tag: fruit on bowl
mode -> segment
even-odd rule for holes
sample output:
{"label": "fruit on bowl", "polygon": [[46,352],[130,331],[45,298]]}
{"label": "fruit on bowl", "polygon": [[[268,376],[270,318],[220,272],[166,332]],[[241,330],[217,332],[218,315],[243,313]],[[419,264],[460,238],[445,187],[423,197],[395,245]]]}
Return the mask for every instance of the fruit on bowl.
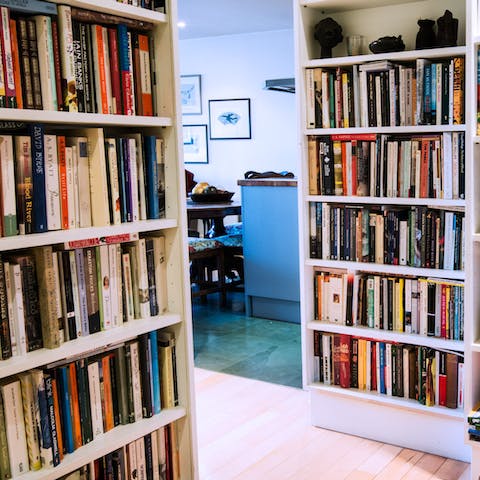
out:
{"label": "fruit on bowl", "polygon": [[192,194],[200,194],[204,193],[205,189],[210,187],[210,185],[206,182],[200,182],[199,184],[198,182],[192,190]]}

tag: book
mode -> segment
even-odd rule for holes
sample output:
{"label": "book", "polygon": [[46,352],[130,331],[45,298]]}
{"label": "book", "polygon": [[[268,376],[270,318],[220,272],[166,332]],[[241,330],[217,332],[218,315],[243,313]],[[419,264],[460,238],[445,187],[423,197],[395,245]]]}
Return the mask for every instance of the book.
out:
{"label": "book", "polygon": [[176,370],[175,337],[173,333],[162,330],[158,332],[158,347],[160,363],[161,381],[161,403],[164,408],[172,408],[178,404],[178,393],[176,385]]}
{"label": "book", "polygon": [[[32,69],[30,61],[29,42],[27,28],[27,23],[25,18],[21,17],[16,19],[17,34],[20,66],[20,70],[22,81],[22,90],[23,96],[22,100],[23,108],[28,109],[34,109],[33,80],[32,73]],[[3,75],[0,75],[0,105],[6,106],[5,105],[4,85],[2,90]]]}
{"label": "book", "polygon": [[78,112],[78,102],[76,86],[75,55],[73,45],[72,11],[70,6],[64,5],[58,5],[58,29],[60,33],[59,39],[61,66],[62,82],[63,89],[62,94],[62,111]]}
{"label": "book", "polygon": [[61,195],[59,177],[59,163],[57,145],[57,137],[54,135],[45,135],[45,172],[46,194],[46,208],[48,231],[62,229]]}
{"label": "book", "polygon": [[43,109],[43,102],[41,88],[40,68],[37,41],[37,37],[35,19],[27,17],[26,22],[29,51],[29,58],[31,69],[31,71],[33,102],[34,108],[39,110]]}
{"label": "book", "polygon": [[[33,232],[37,233],[41,233],[48,230],[48,204],[51,199],[50,194],[50,190],[52,186],[50,182],[50,169],[47,176],[46,163],[46,158],[50,162],[51,151],[50,144],[46,139],[43,125],[39,124],[31,124],[29,128],[31,136],[32,177],[33,189]],[[49,162],[48,167],[52,166]]]}
{"label": "book", "polygon": [[13,52],[12,39],[10,25],[10,10],[4,6],[0,6],[1,26],[1,43],[4,78],[6,98],[6,106],[9,108],[17,108],[16,99],[16,88],[15,75],[13,61]]}
{"label": "book", "polygon": [[93,360],[88,363],[88,380],[90,404],[93,439],[104,433],[101,396],[100,383],[100,374],[98,361]]}
{"label": "book", "polygon": [[83,249],[85,274],[85,284],[87,303],[89,334],[101,331],[100,310],[99,295],[97,277],[97,273],[95,249],[90,247]]}
{"label": "book", "polygon": [[5,417],[6,435],[9,448],[8,448],[11,472],[13,477],[26,473],[30,470],[23,410],[22,403],[21,385],[19,379],[0,385],[0,390],[3,402],[4,410],[7,414]]}
{"label": "book", "polygon": [[9,359],[12,355],[12,351],[11,334],[10,329],[7,290],[6,278],[4,269],[5,267],[0,258],[0,348],[1,346],[0,355],[1,360]]}
{"label": "book", "polygon": [[10,466],[9,447],[8,448],[6,429],[6,422],[5,413],[2,395],[0,395],[0,475],[2,479],[7,479],[12,477],[12,474]]}
{"label": "book", "polygon": [[26,234],[33,233],[33,191],[32,170],[31,147],[31,137],[27,135],[14,136],[15,148],[15,173],[16,185],[17,207],[17,221],[19,234]]}
{"label": "book", "polygon": [[14,78],[16,94],[16,105],[18,109],[23,109],[23,90],[21,72],[20,61],[19,42],[17,32],[17,24],[15,19],[10,18],[10,30],[12,49],[12,59],[14,74]]}

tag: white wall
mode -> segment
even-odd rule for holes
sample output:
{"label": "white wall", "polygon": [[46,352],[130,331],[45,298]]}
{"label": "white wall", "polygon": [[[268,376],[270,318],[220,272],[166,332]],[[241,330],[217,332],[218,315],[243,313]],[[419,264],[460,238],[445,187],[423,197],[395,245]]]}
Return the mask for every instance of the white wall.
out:
{"label": "white wall", "polygon": [[180,70],[182,75],[200,74],[202,86],[202,115],[183,115],[183,124],[208,124],[208,99],[251,98],[251,122],[252,138],[239,140],[208,140],[209,164],[187,164],[186,168],[194,173],[196,182],[205,181],[219,188],[237,192],[233,199],[240,200],[240,189],[237,185],[237,180],[244,178],[244,173],[249,170],[260,171],[291,171],[296,174],[296,131],[295,94],[263,90],[265,80],[277,78],[289,78],[294,76],[293,30],[287,30],[184,40],[180,41]]}

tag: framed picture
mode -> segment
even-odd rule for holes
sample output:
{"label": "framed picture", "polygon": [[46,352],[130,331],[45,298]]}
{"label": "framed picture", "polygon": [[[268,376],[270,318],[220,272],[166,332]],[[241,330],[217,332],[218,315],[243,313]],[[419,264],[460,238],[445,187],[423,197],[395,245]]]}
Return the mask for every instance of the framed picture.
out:
{"label": "framed picture", "polygon": [[189,115],[200,114],[202,113],[201,92],[201,75],[182,75],[180,79],[181,106],[183,115]]}
{"label": "framed picture", "polygon": [[207,131],[207,125],[183,125],[183,139],[184,159],[184,163],[195,164],[208,163],[208,154]]}
{"label": "framed picture", "polygon": [[250,110],[250,99],[219,99],[217,100],[209,100],[210,140],[224,139],[251,139]]}

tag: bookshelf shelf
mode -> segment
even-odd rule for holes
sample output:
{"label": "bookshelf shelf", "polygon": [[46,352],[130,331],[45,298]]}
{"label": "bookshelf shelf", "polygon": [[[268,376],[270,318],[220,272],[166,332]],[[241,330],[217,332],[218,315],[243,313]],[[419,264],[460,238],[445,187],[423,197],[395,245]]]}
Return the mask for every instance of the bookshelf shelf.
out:
{"label": "bookshelf shelf", "polygon": [[171,127],[173,124],[172,119],[168,117],[145,116],[133,115],[119,115],[63,112],[43,110],[10,109],[0,108],[0,118],[10,121],[21,122],[40,122],[48,124],[61,124],[75,126],[90,126],[135,127],[139,128],[144,127]]}
{"label": "bookshelf shelf", "polygon": [[305,197],[305,202],[323,202],[328,203],[357,204],[355,205],[368,204],[389,205],[428,206],[434,208],[452,208],[465,209],[465,200],[450,200],[438,199],[416,198],[383,197],[357,196],[337,196],[315,195],[309,195]]}
{"label": "bookshelf shelf", "polygon": [[60,244],[77,241],[92,239],[104,239],[105,237],[118,236],[158,230],[165,230],[177,227],[178,223],[176,219],[163,219],[159,220],[150,220],[126,223],[104,227],[92,227],[66,230],[52,231],[43,233],[5,237],[0,238],[0,251],[5,251],[22,248],[27,248],[41,245]]}
{"label": "bookshelf shelf", "polygon": [[84,465],[87,459],[100,457],[163,426],[181,419],[187,415],[186,409],[182,407],[176,407],[171,409],[165,409],[159,414],[148,419],[144,419],[128,425],[122,425],[101,435],[96,439],[79,450],[71,454],[66,455],[60,465],[53,468],[26,473],[21,477],[27,480],[54,480],[75,470]]}
{"label": "bookshelf shelf", "polygon": [[[311,419],[314,425],[466,461],[470,460],[470,449],[465,445],[464,410],[468,394],[461,395],[462,382],[454,379],[454,371],[467,382],[470,342],[467,278],[469,274],[470,180],[478,177],[478,169],[470,173],[471,106],[477,103],[471,96],[473,56],[468,22],[477,15],[471,12],[471,1],[423,0],[414,3],[401,0],[298,0],[295,9],[297,112],[299,120],[299,207],[301,300],[304,382],[310,390]],[[460,407],[454,410],[441,407],[425,407],[418,402],[329,385],[340,380],[324,362],[328,355],[337,356],[337,369],[344,362],[354,365],[352,348],[361,347],[366,375],[371,375],[366,360],[374,345],[361,338],[399,346],[391,351],[405,353],[404,344],[420,358],[439,359],[437,365],[451,361],[450,393]],[[418,297],[413,294],[422,278],[428,278],[431,312],[442,294],[451,295],[449,306],[455,308],[464,294],[465,310],[463,314],[465,342],[362,327],[346,327],[341,319],[356,318],[347,296],[352,291],[360,297],[352,304],[362,309],[384,305],[406,318],[406,302]],[[426,207],[430,232],[453,235],[456,241],[435,252],[439,259],[448,250],[450,268],[452,252],[456,255],[454,265],[467,270],[419,268],[409,266],[320,259],[345,257],[383,259],[382,252],[371,253],[383,238],[384,251],[403,263],[427,255],[426,231],[418,219],[425,209],[414,207]],[[448,8],[459,21],[457,46],[416,50],[419,18],[439,19]],[[314,36],[316,25],[329,16],[342,27],[343,41],[332,49],[332,58],[322,58],[321,46]],[[359,187],[365,193],[407,191],[408,180],[412,187],[430,191],[423,198],[444,187],[449,197],[458,199],[317,195],[326,192],[356,192]],[[368,44],[386,35],[402,35],[405,51],[371,54]],[[423,90],[426,72],[449,82],[449,93],[441,96],[438,81],[430,93]],[[363,36],[362,55],[348,56],[345,38],[351,35]],[[445,125],[429,109],[428,95],[435,90]],[[441,164],[426,163],[427,151],[438,151]],[[342,371],[344,384],[356,385],[356,373]],[[359,68],[363,63],[387,61],[392,63],[369,68]],[[432,401],[438,405],[444,401],[437,387]],[[456,227],[442,230],[447,214]],[[328,324],[316,318],[339,318],[339,324]],[[353,125],[403,125],[336,128],[331,126]],[[431,189],[433,177],[438,178],[442,188]],[[390,206],[384,218],[378,213],[381,206]],[[420,364],[426,375],[433,376],[432,369]],[[408,221],[402,213],[413,206]],[[412,438],[408,431],[425,432]],[[451,79],[465,81],[465,89]],[[415,384],[420,397],[423,385]],[[412,236],[412,219],[417,222]],[[429,293],[420,293],[424,302]],[[415,365],[411,355],[408,367]],[[381,375],[390,375],[386,367]]]}
{"label": "bookshelf shelf", "polygon": [[[69,0],[69,5],[75,7],[129,18],[141,20],[158,24],[168,24],[168,16],[165,14],[137,7],[112,0],[102,0],[100,4],[97,0]],[[51,0],[52,3],[61,4],[65,3],[61,0]]]}
{"label": "bookshelf shelf", "polygon": [[33,351],[21,356],[16,356],[0,362],[0,378],[17,374],[25,370],[88,354],[97,351],[101,351],[110,346],[133,338],[143,333],[149,332],[153,330],[175,325],[182,321],[179,314],[166,314],[161,316],[144,319],[137,319],[127,322],[120,326],[66,342],[58,348],[52,349],[42,349]]}
{"label": "bookshelf shelf", "polygon": [[389,265],[370,263],[331,260],[307,259],[304,265],[315,267],[337,268],[344,269],[351,271],[356,271],[373,272],[427,277],[438,278],[443,278],[459,280],[465,280],[465,272],[454,270],[445,270],[421,268],[405,266]]}
{"label": "bookshelf shelf", "polygon": [[310,60],[304,64],[304,68],[311,68],[316,67],[331,68],[376,61],[388,60],[392,62],[399,61],[412,61],[418,58],[432,59],[459,56],[464,56],[466,53],[466,46],[457,46],[459,47],[439,48],[420,50],[413,50],[398,52],[394,52],[383,54],[368,54],[362,55]]}
{"label": "bookshelf shelf", "polygon": [[341,333],[378,340],[391,341],[391,342],[406,343],[413,345],[421,345],[440,350],[464,351],[464,342],[420,335],[416,334],[409,334],[401,332],[388,331],[365,327],[346,326],[337,324],[318,321],[312,321],[307,324],[307,328],[314,330],[336,333]]}
{"label": "bookshelf shelf", "polygon": [[376,134],[394,134],[411,133],[413,132],[421,134],[437,133],[440,132],[465,131],[466,129],[465,125],[418,125],[420,126],[380,127],[362,127],[340,128],[318,129],[304,129],[304,135],[312,135],[357,134],[363,134],[372,133],[372,129]]}
{"label": "bookshelf shelf", "polygon": [[318,392],[327,393],[332,393],[339,396],[353,398],[359,401],[372,402],[388,406],[419,412],[427,413],[431,415],[456,419],[463,419],[463,410],[457,409],[451,409],[444,407],[428,407],[413,400],[402,398],[388,396],[370,392],[367,393],[353,389],[343,389],[339,387],[332,386],[328,386],[318,383],[314,383],[308,387]]}

